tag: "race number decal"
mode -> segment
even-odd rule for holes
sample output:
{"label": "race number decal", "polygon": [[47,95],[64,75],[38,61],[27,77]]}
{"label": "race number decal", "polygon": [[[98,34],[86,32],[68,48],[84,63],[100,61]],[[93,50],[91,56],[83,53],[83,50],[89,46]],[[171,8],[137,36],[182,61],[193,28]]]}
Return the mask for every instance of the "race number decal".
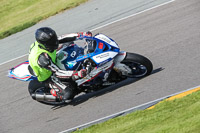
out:
{"label": "race number decal", "polygon": [[73,51],[70,56],[73,58],[76,56],[76,51]]}

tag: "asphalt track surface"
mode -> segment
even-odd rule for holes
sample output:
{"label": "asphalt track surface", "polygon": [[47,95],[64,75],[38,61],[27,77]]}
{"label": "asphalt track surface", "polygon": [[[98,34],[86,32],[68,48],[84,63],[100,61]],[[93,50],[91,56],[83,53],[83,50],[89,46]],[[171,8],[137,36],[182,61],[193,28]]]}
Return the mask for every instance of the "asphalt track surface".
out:
{"label": "asphalt track surface", "polygon": [[[115,0],[90,0],[90,1],[75,8],[71,10],[67,10],[66,12],[58,14],[43,21],[23,31],[8,37],[4,39],[0,40],[0,47],[1,45],[0,54],[1,58],[0,60],[0,64],[7,61],[12,59],[26,54],[29,49],[30,45],[34,40],[34,34],[36,29],[43,26],[48,26],[56,30],[57,34],[60,35],[73,32],[87,31],[109,23],[122,18],[136,13],[160,4],[170,0],[133,0],[135,1],[125,0],[121,1]],[[8,48],[11,52],[8,52]]]}
{"label": "asphalt track surface", "polygon": [[93,31],[95,33],[101,32],[113,38],[120,45],[121,50],[138,53],[147,56],[154,64],[154,72],[149,76],[140,80],[130,79],[115,85],[99,92],[80,96],[75,99],[70,105],[61,107],[54,107],[41,104],[32,100],[29,95],[27,89],[28,83],[18,81],[6,78],[7,71],[10,67],[18,64],[27,59],[26,56],[0,66],[0,76],[1,86],[0,90],[1,94],[0,99],[0,132],[18,133],[25,132],[33,133],[38,132],[46,133],[49,132],[58,132],[86,123],[121,111],[162,97],[168,95],[199,85],[200,77],[200,73],[199,69],[200,65],[200,13],[200,2],[197,0],[177,0],[173,2],[148,11]]}

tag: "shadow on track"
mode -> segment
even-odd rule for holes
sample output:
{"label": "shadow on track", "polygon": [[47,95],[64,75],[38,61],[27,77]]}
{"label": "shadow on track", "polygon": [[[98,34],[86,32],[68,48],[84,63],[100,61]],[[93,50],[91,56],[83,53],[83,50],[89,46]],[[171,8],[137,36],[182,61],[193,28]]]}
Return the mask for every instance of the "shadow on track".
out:
{"label": "shadow on track", "polygon": [[[142,79],[144,78],[129,78],[125,80],[118,83],[114,85],[112,85],[108,87],[101,89],[100,90],[84,94],[80,94],[80,95],[75,97],[72,102],[68,104],[56,105],[51,108],[55,110],[69,105],[76,106],[90,99],[90,98],[94,98],[105,94],[108,93],[109,93],[123,86],[125,86],[133,83]],[[151,75],[154,74],[155,74],[165,69],[161,67],[160,68],[154,69],[151,74]]]}

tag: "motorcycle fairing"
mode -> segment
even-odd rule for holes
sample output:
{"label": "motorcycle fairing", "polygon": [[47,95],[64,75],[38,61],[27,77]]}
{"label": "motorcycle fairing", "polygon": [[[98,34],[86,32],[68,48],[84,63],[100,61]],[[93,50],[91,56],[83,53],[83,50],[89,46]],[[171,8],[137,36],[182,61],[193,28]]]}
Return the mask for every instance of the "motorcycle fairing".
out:
{"label": "motorcycle fairing", "polygon": [[95,62],[96,63],[98,64],[101,63],[106,60],[110,59],[110,60],[114,58],[118,53],[119,52],[107,51],[109,52],[104,52],[104,53],[93,56],[92,58]]}
{"label": "motorcycle fairing", "polygon": [[[85,37],[85,39],[87,39],[95,41],[96,45],[94,52],[90,53],[84,55],[84,49],[80,47],[75,44],[73,44],[64,48],[59,52],[58,53],[57,65],[58,65],[60,69],[67,70],[76,70],[81,63],[83,63],[84,60],[89,58],[93,60],[97,65],[97,67],[98,67],[105,63],[110,61],[116,56],[119,54],[120,50],[116,42],[110,38],[102,34],[98,34],[93,37]],[[59,58],[60,57],[62,58]]]}
{"label": "motorcycle fairing", "polygon": [[10,69],[8,73],[8,77],[15,79],[17,79],[23,81],[28,81],[37,79],[37,77],[36,77],[31,74],[30,73],[28,69],[29,63],[29,61],[26,61]]}
{"label": "motorcycle fairing", "polygon": [[96,78],[97,77],[101,77],[99,78],[103,79],[105,75],[108,71],[109,70],[112,68],[113,68],[114,64],[112,59],[111,61],[110,61],[99,67],[97,67],[91,71],[88,75],[85,75],[87,76],[81,79],[77,80],[76,81],[77,85],[80,86],[87,82],[89,82]]}
{"label": "motorcycle fairing", "polygon": [[116,42],[110,38],[102,34],[98,34],[93,37],[93,38],[96,42],[97,45],[95,50],[94,53],[95,53],[91,58],[97,65],[102,64],[105,60],[109,60],[109,61],[113,59],[120,51],[120,50]]}
{"label": "motorcycle fairing", "polygon": [[64,46],[61,50],[58,51],[57,56],[57,65],[60,69],[65,70],[75,70],[78,66],[78,65],[77,61],[76,61],[78,57],[83,55],[84,53],[84,49],[75,44],[72,44],[68,46]]}
{"label": "motorcycle fairing", "polygon": [[[84,55],[84,49],[75,44],[71,44],[64,47],[60,50],[57,53],[57,64],[61,69],[66,70],[77,70],[84,60],[89,58],[93,60],[97,65],[95,69],[91,71],[91,73],[84,78],[77,81],[78,85],[82,85],[87,82],[89,82],[97,77],[99,77],[103,78],[108,71],[106,71],[114,67],[113,59],[116,57],[120,54],[120,50],[116,42],[103,34],[98,34],[93,37],[86,37],[86,39],[90,39],[96,42],[96,47],[92,53],[87,53],[89,54]],[[28,69],[29,62],[27,61],[26,61],[11,69],[10,69],[9,73],[9,77],[12,78],[24,81],[28,81],[33,80],[38,78],[32,75],[31,75]]]}
{"label": "motorcycle fairing", "polygon": [[94,36],[96,37],[95,38],[99,39],[100,40],[105,42],[113,47],[117,48],[118,50],[119,48],[119,47],[117,43],[115,41],[108,37],[102,34],[98,34]]}

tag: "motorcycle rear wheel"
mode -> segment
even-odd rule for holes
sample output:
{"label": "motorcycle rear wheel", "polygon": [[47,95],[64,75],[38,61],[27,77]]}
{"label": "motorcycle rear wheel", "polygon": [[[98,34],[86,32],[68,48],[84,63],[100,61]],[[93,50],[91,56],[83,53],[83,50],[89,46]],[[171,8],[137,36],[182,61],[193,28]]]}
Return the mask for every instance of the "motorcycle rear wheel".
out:
{"label": "motorcycle rear wheel", "polygon": [[129,74],[128,77],[135,78],[139,78],[144,77],[150,75],[153,69],[153,66],[151,61],[147,58],[143,56],[138,54],[132,53],[127,52],[126,56],[124,60],[121,62],[130,67],[132,71],[132,74]]}

